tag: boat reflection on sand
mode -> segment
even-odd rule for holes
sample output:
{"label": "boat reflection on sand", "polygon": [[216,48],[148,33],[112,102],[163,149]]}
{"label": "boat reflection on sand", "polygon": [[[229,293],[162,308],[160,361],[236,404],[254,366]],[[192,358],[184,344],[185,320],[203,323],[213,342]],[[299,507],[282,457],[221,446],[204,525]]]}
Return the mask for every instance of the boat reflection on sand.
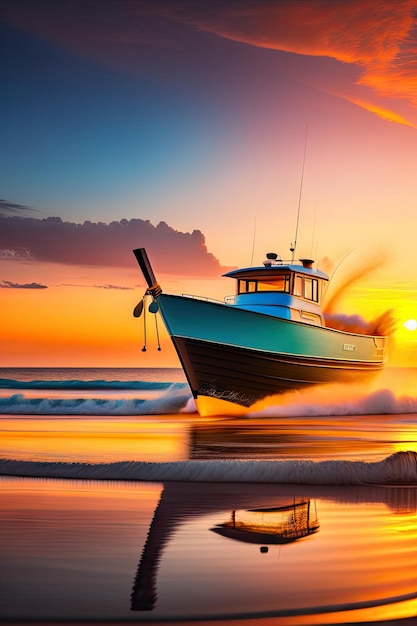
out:
{"label": "boat reflection on sand", "polygon": [[311,534],[316,533],[319,529],[319,522],[317,518],[317,513],[311,516],[311,503],[309,498],[297,502],[294,498],[294,502],[275,507],[241,510],[233,510],[229,520],[210,529],[218,534],[228,538],[249,543],[262,544],[261,552],[267,552],[266,544],[281,544],[294,542]]}
{"label": "boat reflection on sand", "polygon": [[152,520],[135,579],[131,596],[131,611],[149,611],[155,608],[157,597],[157,578],[159,565],[165,548],[179,526],[190,519],[219,512],[229,513],[234,523],[227,522],[210,529],[224,536],[248,542],[265,545],[269,543],[288,543],[317,531],[319,527],[316,514],[311,518],[310,511],[310,500],[302,497],[296,498],[290,495],[279,495],[279,487],[270,485],[257,485],[257,494],[245,484],[189,484],[172,482],[166,484]]}
{"label": "boat reflection on sand", "polygon": [[397,489],[381,486],[347,486],[342,489],[328,486],[240,483],[166,482],[164,486],[147,535],[131,591],[130,608],[140,621],[168,620],[172,622],[236,619],[250,620],[253,625],[262,617],[273,617],[277,626],[304,624],[364,623],[414,615],[417,605],[417,580],[415,566],[417,555],[417,491],[414,486]]}

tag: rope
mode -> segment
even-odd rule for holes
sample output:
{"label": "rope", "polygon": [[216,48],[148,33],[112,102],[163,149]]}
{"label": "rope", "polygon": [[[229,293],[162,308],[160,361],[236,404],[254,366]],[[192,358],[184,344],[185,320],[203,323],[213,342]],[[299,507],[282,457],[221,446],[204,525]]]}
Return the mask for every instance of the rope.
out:
{"label": "rope", "polygon": [[147,348],[146,347],[146,308],[145,304],[143,308],[144,320],[144,345],[142,349],[142,352],[146,352]]}
{"label": "rope", "polygon": [[158,283],[154,283],[153,285],[148,288],[147,293],[149,293],[155,300],[162,292],[162,290],[159,284]]}
{"label": "rope", "polygon": [[157,343],[158,345],[157,350],[160,351],[161,351],[158,326],[157,315],[155,315],[155,323],[156,329]]}

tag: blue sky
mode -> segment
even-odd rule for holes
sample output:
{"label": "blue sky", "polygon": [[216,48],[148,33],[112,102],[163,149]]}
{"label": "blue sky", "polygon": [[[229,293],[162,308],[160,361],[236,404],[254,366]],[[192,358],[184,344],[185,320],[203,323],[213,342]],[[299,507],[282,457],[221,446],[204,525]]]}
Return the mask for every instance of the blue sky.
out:
{"label": "blue sky", "polygon": [[341,257],[349,247],[364,246],[364,239],[386,248],[399,236],[395,212],[398,205],[405,220],[414,217],[417,186],[415,175],[416,99],[413,75],[414,0],[402,0],[395,5],[374,0],[343,2],[310,1],[232,0],[228,3],[154,0],[103,2],[6,0],[2,28],[2,58],[1,77],[5,95],[2,102],[4,161],[1,173],[1,196],[5,201],[36,208],[39,217],[57,216],[76,223],[138,218],[157,224],[162,220],[181,232],[203,231],[208,248],[226,265],[247,262],[255,225],[260,252],[277,245],[284,255],[293,236],[307,126],[308,140],[303,189],[302,237],[307,248],[313,247],[311,232],[316,228],[328,250],[321,248],[317,254]]}
{"label": "blue sky", "polygon": [[[145,76],[133,76],[79,57],[35,37],[3,26],[4,65],[2,81],[6,95],[2,105],[4,118],[8,121],[2,135],[7,151],[3,173],[3,195],[24,204],[35,206],[43,212],[80,220],[88,217],[106,220],[122,217],[137,216],[137,206],[149,196],[149,188],[190,177],[193,167],[193,151],[210,141],[207,126],[198,123],[195,107],[187,94],[155,82]],[[129,205],[129,196],[139,191],[135,207]]]}
{"label": "blue sky", "polygon": [[[312,257],[343,274],[348,262],[369,263],[359,257],[387,258],[370,286],[398,306],[401,318],[417,318],[414,260],[417,192],[417,89],[416,82],[417,0],[350,0],[230,0],[226,2],[195,0],[3,0],[1,21],[2,163],[0,174],[0,283],[10,299],[11,285],[57,285],[63,272],[73,286],[84,263],[83,285],[94,284],[105,275],[108,285],[133,288],[138,275],[133,257],[131,273],[121,280],[120,267],[128,268],[132,247],[149,246],[163,273],[173,275],[179,284],[190,273],[212,280],[225,267],[262,262],[267,251],[275,251],[286,259],[294,235],[304,152],[306,148],[297,254]],[[50,288],[37,290],[43,299]],[[101,224],[92,228],[86,221]]]}

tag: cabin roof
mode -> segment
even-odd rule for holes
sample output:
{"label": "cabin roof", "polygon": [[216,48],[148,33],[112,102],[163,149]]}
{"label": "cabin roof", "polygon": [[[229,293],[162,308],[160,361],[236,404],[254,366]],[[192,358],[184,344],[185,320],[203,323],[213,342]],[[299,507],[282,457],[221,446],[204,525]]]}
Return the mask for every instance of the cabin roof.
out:
{"label": "cabin roof", "polygon": [[311,277],[313,277],[328,281],[329,279],[328,275],[317,269],[296,264],[288,263],[275,263],[270,265],[236,269],[222,275],[225,277],[230,277],[235,279],[258,280],[269,280],[272,278],[277,277],[283,274],[294,273],[302,274]]}

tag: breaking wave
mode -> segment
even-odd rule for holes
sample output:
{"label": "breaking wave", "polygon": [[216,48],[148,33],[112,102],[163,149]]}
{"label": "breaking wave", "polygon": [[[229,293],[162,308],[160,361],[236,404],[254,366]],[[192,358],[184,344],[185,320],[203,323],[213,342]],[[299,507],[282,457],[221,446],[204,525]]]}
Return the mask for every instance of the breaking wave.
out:
{"label": "breaking wave", "polygon": [[[151,398],[108,398],[103,393],[101,397],[62,397],[58,398],[48,397],[30,397],[21,392],[6,396],[0,397],[0,414],[19,415],[72,415],[76,416],[149,415],[161,415],[171,413],[196,413],[196,407],[188,385],[184,383],[172,383],[159,387],[152,387],[147,382],[143,388],[144,396],[149,389],[153,392],[160,392]],[[300,392],[290,392],[279,397],[275,396],[265,400],[264,406],[257,408],[248,408],[247,416],[252,418],[261,417],[293,417],[365,415],[401,414],[406,415],[417,414],[417,397],[406,395],[397,396],[391,389],[381,389],[371,392],[359,394],[355,397],[342,388],[334,387],[332,391],[324,388]],[[85,387],[85,390],[97,390],[93,387]],[[105,390],[111,393],[112,388]]]}
{"label": "breaking wave", "polygon": [[417,453],[413,451],[396,452],[379,462],[344,461],[340,460],[320,461],[295,460],[285,461],[214,461],[152,462],[120,462],[95,464],[87,463],[35,462],[0,459],[0,474],[10,476],[58,478],[92,480],[143,481],[162,482],[169,481],[192,482],[229,482],[243,483],[247,482],[289,484],[342,486],[353,485],[398,485],[417,486]]}
{"label": "breaking wave", "polygon": [[[133,381],[125,381],[115,380],[111,381],[105,380],[42,380],[22,381],[6,378],[0,378],[0,388],[7,389],[33,389],[64,390],[154,390],[167,389],[173,385],[173,383],[167,382]],[[187,388],[186,383],[177,383],[177,385]]]}
{"label": "breaking wave", "polygon": [[[85,397],[73,398],[29,397],[22,393],[13,394],[9,396],[0,397],[0,414],[19,415],[88,415],[93,416],[98,415],[102,416],[121,415],[160,415],[169,413],[192,412],[196,410],[190,403],[191,391],[186,383],[172,383],[159,387],[153,387],[161,383],[152,383],[151,388],[147,382],[142,390],[149,390],[162,389],[163,393],[154,398],[147,399],[135,398],[130,399],[124,398],[89,398]],[[102,388],[111,392],[113,388],[107,384]],[[97,390],[97,387],[88,386],[83,389]],[[45,387],[51,389],[50,382]],[[64,387],[67,389],[76,387]],[[28,388],[27,383],[24,388]]]}
{"label": "breaking wave", "polygon": [[[62,380],[36,380],[24,381],[2,377],[0,381],[0,415],[106,416],[159,415],[178,413],[196,413],[196,406],[187,382],[157,382],[150,380],[107,380],[103,379],[89,380],[76,379]],[[417,414],[417,395],[400,394],[399,389],[384,387],[373,389],[359,385],[346,385],[330,384],[269,397],[247,409],[246,414],[249,418],[264,417],[296,417],[400,414],[404,415]],[[391,381],[394,388],[399,386]]]}
{"label": "breaking wave", "polygon": [[417,413],[417,397],[405,395],[397,396],[391,389],[379,389],[372,392],[358,394],[354,398],[345,387],[335,386],[330,393],[328,389],[314,389],[310,391],[289,393],[285,396],[280,404],[271,405],[250,414],[252,417],[261,416],[290,417],[368,415],[413,415]]}

